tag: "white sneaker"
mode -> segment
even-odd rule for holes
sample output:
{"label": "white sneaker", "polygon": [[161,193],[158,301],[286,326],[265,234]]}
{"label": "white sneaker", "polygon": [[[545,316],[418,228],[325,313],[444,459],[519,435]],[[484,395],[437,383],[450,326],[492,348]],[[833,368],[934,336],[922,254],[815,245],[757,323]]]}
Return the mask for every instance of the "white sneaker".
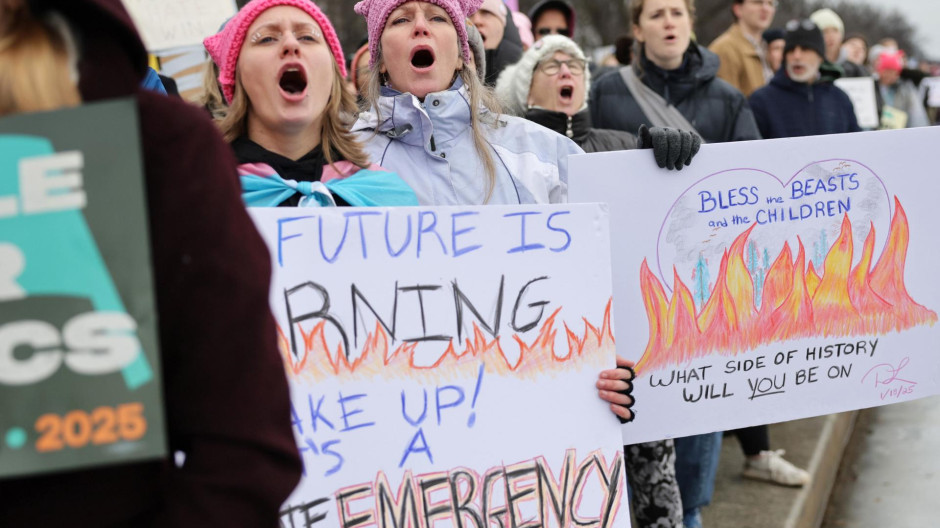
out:
{"label": "white sneaker", "polygon": [[756,457],[745,459],[745,465],[742,476],[748,478],[776,483],[781,485],[799,487],[806,484],[811,480],[808,472],[795,466],[783,458],[785,451],[781,449],[774,451],[763,451]]}

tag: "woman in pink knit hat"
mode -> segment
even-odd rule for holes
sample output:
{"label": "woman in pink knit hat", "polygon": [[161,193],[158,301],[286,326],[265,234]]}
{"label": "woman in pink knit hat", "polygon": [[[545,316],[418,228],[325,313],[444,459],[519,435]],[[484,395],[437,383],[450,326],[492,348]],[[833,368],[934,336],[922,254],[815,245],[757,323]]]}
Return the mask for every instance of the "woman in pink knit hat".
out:
{"label": "woman in pink knit hat", "polygon": [[355,98],[344,89],[345,61],[340,43],[330,21],[314,3],[308,0],[253,0],[247,4],[216,34],[205,39],[204,45],[219,69],[218,81],[229,107],[218,123],[226,140],[230,142],[239,161],[244,201],[251,206],[416,205],[414,194],[397,176],[371,164],[361,146],[348,131],[344,116],[355,112]]}
{"label": "woman in pink knit hat", "polygon": [[[367,21],[371,51],[372,75],[364,94],[367,106],[353,127],[375,161],[397,172],[415,191],[422,205],[561,203],[567,201],[567,156],[584,152],[571,140],[525,119],[502,114],[492,92],[484,86],[470,65],[470,55],[465,20],[481,6],[481,0],[363,0],[354,7]],[[631,373],[627,368],[602,371],[596,384],[600,395],[621,420],[632,420]],[[618,357],[617,366],[628,367],[633,364]]]}

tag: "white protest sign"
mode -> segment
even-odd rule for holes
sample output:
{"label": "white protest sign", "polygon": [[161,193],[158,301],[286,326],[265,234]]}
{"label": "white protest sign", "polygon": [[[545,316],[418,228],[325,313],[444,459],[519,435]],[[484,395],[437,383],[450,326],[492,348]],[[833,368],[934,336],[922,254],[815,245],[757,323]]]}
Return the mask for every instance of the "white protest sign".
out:
{"label": "white protest sign", "polygon": [[923,155],[940,142],[939,129],[916,129],[707,145],[682,172],[658,170],[646,150],[572,157],[569,195],[572,201],[607,199],[611,203],[615,310],[618,322],[618,353],[637,362],[637,421],[623,432],[629,443],[790,420],[914,399],[940,392],[940,337],[936,323],[940,300],[940,283],[937,279],[940,179],[923,167]]}
{"label": "white protest sign", "polygon": [[620,425],[593,387],[599,372],[614,365],[608,222],[606,205],[582,204],[526,207],[290,208],[250,209],[252,215],[271,252],[274,271],[271,300],[291,389],[294,428],[306,475],[281,511],[283,526],[414,526],[518,526],[537,519],[541,526],[629,526]]}
{"label": "white protest sign", "polygon": [[923,79],[921,85],[927,90],[927,107],[940,107],[940,77],[930,77]]}
{"label": "white protest sign", "polygon": [[189,46],[201,45],[203,39],[217,32],[222,24],[237,12],[237,6],[235,0],[122,0],[134,23],[148,51],[154,52]]}
{"label": "white protest sign", "polygon": [[834,84],[848,95],[853,105],[858,124],[861,128],[868,129],[878,129],[880,122],[877,106],[876,91],[875,93],[876,85],[874,79],[870,77],[858,77],[856,78],[840,78],[835,80]]}

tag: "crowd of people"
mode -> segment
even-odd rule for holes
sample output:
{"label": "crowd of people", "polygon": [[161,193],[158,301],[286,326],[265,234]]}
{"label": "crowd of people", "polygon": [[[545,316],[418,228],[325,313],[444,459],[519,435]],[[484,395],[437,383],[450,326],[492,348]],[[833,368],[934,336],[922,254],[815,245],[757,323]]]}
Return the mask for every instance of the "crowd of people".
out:
{"label": "crowd of people", "polygon": [[[365,19],[369,35],[347,56],[329,19],[312,0],[252,0],[204,42],[209,56],[202,110],[165,95],[147,64],[146,53],[119,0],[0,0],[0,115],[52,109],[119,96],[138,98],[154,255],[170,449],[185,454],[185,463],[157,462],[0,481],[2,526],[49,525],[65,520],[80,525],[100,507],[108,517],[89,517],[91,524],[123,526],[276,525],[278,508],[301,475],[290,424],[287,389],[266,304],[269,264],[261,240],[251,232],[243,205],[279,207],[525,204],[566,202],[569,154],[646,148],[661,168],[678,171],[692,162],[701,144],[860,131],[851,99],[832,82],[842,76],[872,77],[884,128],[923,126],[931,123],[904,52],[888,39],[870,47],[862,35],[846,35],[842,19],[830,8],[774,28],[777,0],[731,0],[734,23],[707,47],[694,40],[695,0],[632,0],[626,24],[630,29],[610,59],[595,65],[575,41],[577,13],[565,0],[543,0],[525,14],[513,11],[501,0],[361,0],[352,8]],[[698,527],[713,490],[722,433],[624,446],[634,515],[640,527]],[[746,456],[742,476],[788,486],[805,486],[811,477],[772,448],[766,425],[734,431]],[[597,393],[620,421],[632,420],[631,363],[618,357],[617,367],[598,374]],[[193,329],[196,313],[226,314],[226,327]],[[199,376],[215,364],[213,381]],[[78,497],[100,497],[78,508]],[[202,405],[190,396],[212,393]],[[174,257],[188,254],[185,266]]]}

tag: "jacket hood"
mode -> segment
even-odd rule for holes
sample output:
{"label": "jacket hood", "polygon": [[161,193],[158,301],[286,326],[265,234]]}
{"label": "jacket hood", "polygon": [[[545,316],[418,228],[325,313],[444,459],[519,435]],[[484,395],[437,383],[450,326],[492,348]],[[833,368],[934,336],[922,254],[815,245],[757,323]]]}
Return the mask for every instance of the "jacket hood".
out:
{"label": "jacket hood", "polygon": [[28,0],[31,9],[38,15],[51,11],[59,13],[69,24],[79,44],[79,88],[84,101],[93,101],[135,94],[147,71],[147,52],[129,15],[119,0]]}

